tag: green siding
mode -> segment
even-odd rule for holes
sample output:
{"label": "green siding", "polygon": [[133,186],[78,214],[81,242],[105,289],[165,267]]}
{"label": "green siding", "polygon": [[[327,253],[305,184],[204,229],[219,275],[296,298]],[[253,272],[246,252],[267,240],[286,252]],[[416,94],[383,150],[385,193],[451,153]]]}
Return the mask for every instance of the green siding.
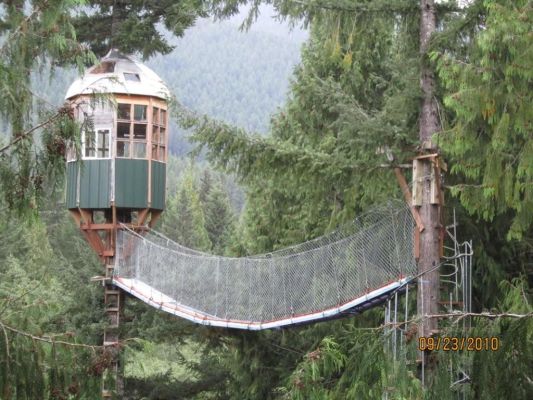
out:
{"label": "green siding", "polygon": [[77,208],[77,189],[78,167],[78,162],[67,162],[67,178],[66,199],[67,209]]}
{"label": "green siding", "polygon": [[147,204],[148,182],[148,160],[115,159],[115,203],[116,207],[127,208],[145,208],[149,205]]}
{"label": "green siding", "polygon": [[111,160],[84,160],[80,167],[80,183],[79,208],[98,209],[110,208],[110,174]]}
{"label": "green siding", "polygon": [[151,200],[151,208],[161,210],[165,209],[165,202],[166,180],[166,164],[156,161],[152,161],[152,165]]}

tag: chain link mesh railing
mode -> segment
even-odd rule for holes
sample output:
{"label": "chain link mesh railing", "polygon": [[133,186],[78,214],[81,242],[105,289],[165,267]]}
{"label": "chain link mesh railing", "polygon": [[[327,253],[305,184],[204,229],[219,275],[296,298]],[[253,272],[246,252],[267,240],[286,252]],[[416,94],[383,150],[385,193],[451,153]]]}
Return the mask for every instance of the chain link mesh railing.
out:
{"label": "chain link mesh railing", "polygon": [[[413,220],[408,208],[401,203],[394,202],[377,208],[330,234],[289,248],[266,254],[237,258],[214,256],[182,246],[154,231],[143,236],[126,229],[119,230],[117,237],[117,249],[114,281],[124,289],[152,304],[195,321],[214,325],[236,327],[252,323],[271,327],[304,321],[306,315],[316,320],[332,314],[325,310],[338,310],[357,299],[370,298],[384,287],[395,288],[417,272],[413,252]],[[226,321],[227,325],[212,322]]]}

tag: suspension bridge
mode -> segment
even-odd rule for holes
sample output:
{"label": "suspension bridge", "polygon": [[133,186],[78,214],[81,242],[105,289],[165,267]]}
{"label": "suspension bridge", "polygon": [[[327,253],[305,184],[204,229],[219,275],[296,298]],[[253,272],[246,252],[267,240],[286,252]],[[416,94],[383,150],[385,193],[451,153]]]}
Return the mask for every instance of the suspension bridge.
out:
{"label": "suspension bridge", "polygon": [[335,318],[359,312],[385,302],[392,292],[401,290],[416,273],[416,265],[413,253],[413,236],[414,222],[408,208],[400,203],[391,203],[377,208],[329,234],[304,243],[271,253],[237,258],[217,256],[185,247],[152,230],[142,235],[123,226],[117,233],[116,256],[112,281],[118,287],[154,307],[199,324],[217,327],[252,330],[269,329]]}

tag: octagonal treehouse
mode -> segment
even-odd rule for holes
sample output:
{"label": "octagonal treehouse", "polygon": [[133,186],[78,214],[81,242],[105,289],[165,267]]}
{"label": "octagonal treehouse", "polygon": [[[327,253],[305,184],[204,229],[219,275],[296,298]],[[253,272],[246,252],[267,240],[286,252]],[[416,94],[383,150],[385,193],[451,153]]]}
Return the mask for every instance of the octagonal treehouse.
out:
{"label": "octagonal treehouse", "polygon": [[166,163],[168,148],[168,130],[167,101],[170,93],[164,82],[150,69],[132,57],[112,49],[97,65],[88,69],[85,74],[74,82],[67,91],[66,99],[70,102],[77,120],[82,123],[81,152],[77,155],[71,148],[67,160],[67,206],[84,231],[93,248],[102,256],[112,256],[112,244],[107,245],[102,231],[114,230],[118,221],[139,226],[153,223],[164,209],[165,201]]}

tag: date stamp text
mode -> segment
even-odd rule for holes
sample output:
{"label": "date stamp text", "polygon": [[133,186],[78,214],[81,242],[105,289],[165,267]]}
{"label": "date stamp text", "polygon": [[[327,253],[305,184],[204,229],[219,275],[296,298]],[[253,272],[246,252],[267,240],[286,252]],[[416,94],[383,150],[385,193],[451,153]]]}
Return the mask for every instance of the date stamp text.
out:
{"label": "date stamp text", "polygon": [[422,351],[498,351],[501,345],[499,337],[449,337],[445,336],[443,337],[420,337],[418,343],[418,349]]}

